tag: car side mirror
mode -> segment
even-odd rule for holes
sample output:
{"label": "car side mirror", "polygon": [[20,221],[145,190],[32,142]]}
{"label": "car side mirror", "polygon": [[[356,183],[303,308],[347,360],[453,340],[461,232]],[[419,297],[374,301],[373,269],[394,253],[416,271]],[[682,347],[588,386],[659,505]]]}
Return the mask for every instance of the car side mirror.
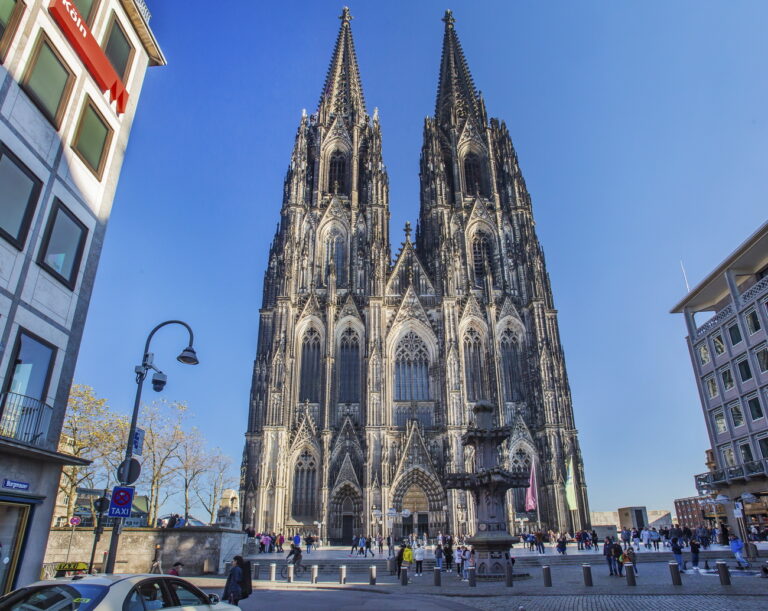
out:
{"label": "car side mirror", "polygon": [[213,593],[209,593],[208,596],[210,603],[214,605],[219,603],[220,602],[220,598],[217,594]]}

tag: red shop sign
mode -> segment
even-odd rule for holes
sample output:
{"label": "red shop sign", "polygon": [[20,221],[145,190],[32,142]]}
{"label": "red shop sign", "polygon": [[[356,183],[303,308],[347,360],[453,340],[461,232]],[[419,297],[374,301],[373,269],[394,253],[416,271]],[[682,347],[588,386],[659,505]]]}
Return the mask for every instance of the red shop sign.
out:
{"label": "red shop sign", "polygon": [[117,113],[124,113],[127,104],[128,94],[124,85],[85,22],[80,15],[72,0],[51,0],[48,10],[102,91],[109,91],[111,101],[116,101]]}

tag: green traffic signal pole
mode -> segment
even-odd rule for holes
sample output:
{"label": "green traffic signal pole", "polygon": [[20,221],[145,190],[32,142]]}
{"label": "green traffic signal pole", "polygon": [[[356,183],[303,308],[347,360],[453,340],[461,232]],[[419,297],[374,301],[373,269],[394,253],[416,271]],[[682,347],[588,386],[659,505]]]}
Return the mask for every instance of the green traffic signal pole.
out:
{"label": "green traffic signal pole", "polygon": [[[149,352],[150,344],[155,333],[162,327],[173,324],[183,325],[187,329],[189,336],[189,345],[177,358],[181,363],[194,365],[198,363],[193,346],[194,337],[191,327],[185,322],[178,320],[170,320],[159,324],[149,333],[146,341],[141,365],[135,367],[136,379],[137,386],[131,422],[124,460],[124,464],[128,464],[133,454],[133,443],[136,431],[143,384],[150,369],[160,373],[153,365],[153,354]],[[117,517],[113,525],[108,554],[104,573],[113,573],[116,560],[118,546],[124,518]],[[120,485],[128,485],[127,481],[129,470],[125,469],[118,469],[118,477]]]}

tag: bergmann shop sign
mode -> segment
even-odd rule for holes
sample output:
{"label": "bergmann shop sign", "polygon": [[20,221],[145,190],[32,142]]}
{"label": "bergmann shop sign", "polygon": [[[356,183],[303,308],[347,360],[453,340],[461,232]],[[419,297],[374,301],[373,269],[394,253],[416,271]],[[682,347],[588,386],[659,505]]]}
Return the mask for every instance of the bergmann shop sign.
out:
{"label": "bergmann shop sign", "polygon": [[111,101],[117,101],[117,113],[124,113],[127,105],[128,95],[124,85],[75,6],[73,0],[51,0],[48,10],[102,91],[109,91]]}
{"label": "bergmann shop sign", "polygon": [[31,484],[24,482],[8,479],[3,479],[3,487],[5,488],[17,490],[28,490]]}

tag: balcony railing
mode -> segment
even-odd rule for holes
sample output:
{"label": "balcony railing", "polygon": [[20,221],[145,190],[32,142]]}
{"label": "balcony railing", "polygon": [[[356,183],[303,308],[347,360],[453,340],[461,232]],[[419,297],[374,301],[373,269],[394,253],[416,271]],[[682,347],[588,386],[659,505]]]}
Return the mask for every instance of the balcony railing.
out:
{"label": "balcony railing", "polygon": [[701,491],[716,488],[718,484],[729,483],[735,480],[745,480],[757,477],[763,477],[768,475],[768,459],[747,462],[741,465],[730,466],[723,469],[717,469],[701,474],[695,475],[695,484],[698,490]]}
{"label": "balcony railing", "polygon": [[741,295],[741,301],[742,307],[747,305],[751,301],[760,296],[764,292],[768,291],[768,276],[767,276],[748,289]]}
{"label": "balcony railing", "polygon": [[733,313],[733,307],[729,304],[696,330],[696,338],[700,337],[719,325]]}
{"label": "balcony railing", "polygon": [[45,447],[52,414],[52,407],[34,398],[8,392],[0,394],[0,437],[6,437],[26,444]]}

